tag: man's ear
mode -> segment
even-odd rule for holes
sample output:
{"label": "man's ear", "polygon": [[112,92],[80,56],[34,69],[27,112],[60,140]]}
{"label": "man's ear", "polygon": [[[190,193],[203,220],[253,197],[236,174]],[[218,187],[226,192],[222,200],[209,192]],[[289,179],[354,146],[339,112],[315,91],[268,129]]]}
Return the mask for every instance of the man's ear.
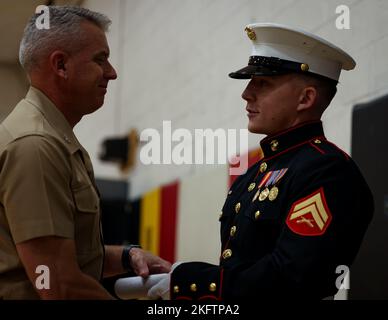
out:
{"label": "man's ear", "polygon": [[49,57],[50,66],[52,71],[58,76],[64,79],[67,79],[67,73],[66,66],[69,58],[68,54],[62,51],[57,50],[53,52],[52,52],[50,56]]}
{"label": "man's ear", "polygon": [[299,104],[297,108],[297,111],[301,111],[309,109],[316,103],[318,97],[318,93],[316,88],[312,86],[308,86],[303,89],[300,95],[299,100]]}

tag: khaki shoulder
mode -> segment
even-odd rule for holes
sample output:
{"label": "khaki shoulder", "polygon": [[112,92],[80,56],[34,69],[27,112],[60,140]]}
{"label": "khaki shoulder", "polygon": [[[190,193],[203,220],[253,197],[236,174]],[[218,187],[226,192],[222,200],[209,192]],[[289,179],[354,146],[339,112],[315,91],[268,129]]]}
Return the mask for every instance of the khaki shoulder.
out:
{"label": "khaki shoulder", "polygon": [[53,136],[55,139],[56,133],[48,124],[42,113],[35,107],[24,99],[18,103],[10,114],[0,125],[0,151],[4,150],[8,145],[14,141],[27,136]]}

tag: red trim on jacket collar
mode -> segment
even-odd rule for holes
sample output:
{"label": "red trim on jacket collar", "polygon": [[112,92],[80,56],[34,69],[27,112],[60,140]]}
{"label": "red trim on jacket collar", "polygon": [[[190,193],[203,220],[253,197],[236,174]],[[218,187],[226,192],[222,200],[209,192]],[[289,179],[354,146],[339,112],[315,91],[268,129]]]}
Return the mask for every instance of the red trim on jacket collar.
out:
{"label": "red trim on jacket collar", "polygon": [[306,141],[303,141],[303,142],[293,146],[280,152],[279,153],[267,158],[263,158],[262,161],[263,162],[271,160],[292,150],[302,146],[303,145],[310,143],[312,140],[319,139],[323,141],[327,141],[325,137],[323,136],[317,136],[315,137],[310,138]]}
{"label": "red trim on jacket collar", "polygon": [[307,121],[296,125],[286,129],[280,131],[274,134],[268,136],[261,141],[262,142],[271,139],[271,140],[279,136],[283,135],[288,132],[293,131],[296,129],[297,129],[306,125],[313,124],[318,124],[318,123],[322,124],[322,121],[320,120],[316,120],[312,121]]}
{"label": "red trim on jacket collar", "polygon": [[312,147],[318,151],[319,153],[324,154],[326,153],[316,145],[312,142],[314,141],[310,141],[310,143],[311,147]]}
{"label": "red trim on jacket collar", "polygon": [[261,147],[263,151],[264,156],[263,160],[267,160],[284,153],[294,148],[302,145],[315,138],[319,138],[325,140],[323,129],[321,121],[311,121],[302,123],[267,137],[260,142]]}

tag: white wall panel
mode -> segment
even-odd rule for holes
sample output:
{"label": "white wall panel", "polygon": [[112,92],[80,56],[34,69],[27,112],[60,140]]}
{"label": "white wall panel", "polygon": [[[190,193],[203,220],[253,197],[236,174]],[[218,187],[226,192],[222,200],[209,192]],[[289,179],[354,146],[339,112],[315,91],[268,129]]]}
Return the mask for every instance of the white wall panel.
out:
{"label": "white wall panel", "polygon": [[176,253],[177,261],[205,261],[218,264],[221,250],[219,231],[219,216],[227,193],[228,181],[227,170],[226,166],[220,166],[205,174],[197,175],[193,175],[182,180],[180,187],[177,234],[177,251]]}

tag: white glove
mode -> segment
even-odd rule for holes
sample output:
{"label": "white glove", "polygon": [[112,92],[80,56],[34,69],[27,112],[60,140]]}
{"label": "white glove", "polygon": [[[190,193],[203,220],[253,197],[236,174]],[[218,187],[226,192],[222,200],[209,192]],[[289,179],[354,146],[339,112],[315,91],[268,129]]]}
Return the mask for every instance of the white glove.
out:
{"label": "white glove", "polygon": [[125,278],[121,278],[116,281],[114,288],[116,294],[119,298],[124,300],[131,299],[139,299],[147,297],[147,293],[150,288],[155,285],[160,281],[169,274],[154,274],[145,279],[139,276]]}
{"label": "white glove", "polygon": [[170,289],[171,275],[175,268],[183,262],[177,262],[175,263],[174,263],[171,269],[170,273],[166,274],[163,275],[160,280],[149,289],[147,295],[148,298],[154,300],[161,298],[164,300],[169,300],[171,299],[170,294]]}
{"label": "white glove", "polygon": [[170,285],[171,275],[169,274],[165,274],[161,280],[160,280],[153,286],[148,290],[147,295],[148,298],[154,300],[161,298],[164,300],[169,300],[170,298]]}

